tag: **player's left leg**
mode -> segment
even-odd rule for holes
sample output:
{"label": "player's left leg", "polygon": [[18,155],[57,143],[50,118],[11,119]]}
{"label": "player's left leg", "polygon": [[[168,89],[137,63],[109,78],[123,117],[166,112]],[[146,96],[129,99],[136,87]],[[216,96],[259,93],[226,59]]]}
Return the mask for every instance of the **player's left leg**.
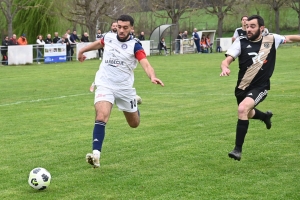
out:
{"label": "player's left leg", "polygon": [[243,101],[239,103],[238,110],[238,120],[236,128],[236,134],[235,147],[228,155],[229,157],[239,161],[241,160],[242,147],[244,143],[245,137],[247,133],[249,124],[248,113],[254,108],[255,104],[254,100],[252,98],[248,97],[246,97]]}
{"label": "player's left leg", "polygon": [[[256,108],[254,108],[254,109],[250,111],[248,115],[249,119],[257,119],[262,121],[266,124],[266,128],[269,129],[270,129],[272,124],[271,123],[271,118],[273,115],[272,111],[262,112]],[[249,92],[249,94],[252,94],[252,98],[253,98],[255,102],[255,106],[256,106],[264,100],[267,96],[268,91],[264,89],[254,89]]]}
{"label": "player's left leg", "polygon": [[115,101],[116,104],[121,111],[123,111],[125,117],[129,126],[133,128],[135,128],[139,126],[140,120],[139,111],[137,106],[136,91],[133,87],[132,89],[120,90],[114,92],[116,98]]}

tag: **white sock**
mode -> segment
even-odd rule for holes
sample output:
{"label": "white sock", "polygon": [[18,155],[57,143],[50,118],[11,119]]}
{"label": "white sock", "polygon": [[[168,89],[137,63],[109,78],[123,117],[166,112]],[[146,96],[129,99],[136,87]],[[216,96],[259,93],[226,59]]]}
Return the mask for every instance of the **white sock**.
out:
{"label": "white sock", "polygon": [[100,151],[98,150],[93,150],[93,155],[97,155],[95,156],[100,157]]}

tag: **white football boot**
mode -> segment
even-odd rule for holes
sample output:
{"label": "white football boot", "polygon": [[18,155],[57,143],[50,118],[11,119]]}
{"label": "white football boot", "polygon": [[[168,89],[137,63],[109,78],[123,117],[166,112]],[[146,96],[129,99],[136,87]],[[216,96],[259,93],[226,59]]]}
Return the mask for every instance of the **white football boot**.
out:
{"label": "white football boot", "polygon": [[99,168],[100,166],[100,151],[96,150],[93,150],[93,153],[88,153],[86,156],[86,162],[87,162],[92,165],[93,165],[94,168]]}

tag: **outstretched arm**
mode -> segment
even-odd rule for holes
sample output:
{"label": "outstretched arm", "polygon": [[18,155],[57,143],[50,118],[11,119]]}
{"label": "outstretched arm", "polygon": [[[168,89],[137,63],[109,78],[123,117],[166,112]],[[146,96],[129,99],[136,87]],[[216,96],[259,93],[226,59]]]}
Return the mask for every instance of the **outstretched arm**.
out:
{"label": "outstretched arm", "polygon": [[221,76],[228,76],[230,75],[230,71],[229,66],[233,61],[234,60],[233,57],[229,56],[228,56],[222,61],[221,65],[221,69],[222,71],[220,75]]}
{"label": "outstretched arm", "polygon": [[164,84],[160,79],[156,78],[156,76],[154,70],[146,58],[145,58],[141,60],[140,59],[140,63],[146,73],[150,79],[152,83],[157,84],[161,84],[159,85],[164,86]]}
{"label": "outstretched arm", "polygon": [[285,35],[286,41],[287,42],[300,42],[300,35],[287,35],[286,37]]}
{"label": "outstretched arm", "polygon": [[98,40],[80,49],[79,53],[78,54],[78,59],[81,63],[82,62],[84,61],[86,57],[82,54],[84,53],[92,50],[97,50],[104,47],[104,45],[101,41],[103,40]]}

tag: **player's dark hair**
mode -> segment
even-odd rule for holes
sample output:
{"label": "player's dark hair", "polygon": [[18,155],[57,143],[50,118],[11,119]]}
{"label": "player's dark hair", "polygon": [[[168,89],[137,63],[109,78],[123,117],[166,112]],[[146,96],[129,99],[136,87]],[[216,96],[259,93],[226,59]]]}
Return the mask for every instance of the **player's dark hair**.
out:
{"label": "player's dark hair", "polygon": [[117,23],[118,22],[114,21],[111,23],[111,27],[113,24],[113,23]]}
{"label": "player's dark hair", "polygon": [[241,17],[241,21],[242,21],[244,17],[247,17],[248,20],[248,16],[245,15]]}
{"label": "player's dark hair", "polygon": [[252,19],[257,19],[259,27],[264,26],[264,20],[261,16],[257,15],[253,15],[249,17],[248,20],[249,21],[254,20]]}
{"label": "player's dark hair", "polygon": [[121,20],[119,21],[129,21],[131,26],[135,25],[134,24],[134,20],[131,16],[127,15],[121,15],[117,20],[117,21]]}

